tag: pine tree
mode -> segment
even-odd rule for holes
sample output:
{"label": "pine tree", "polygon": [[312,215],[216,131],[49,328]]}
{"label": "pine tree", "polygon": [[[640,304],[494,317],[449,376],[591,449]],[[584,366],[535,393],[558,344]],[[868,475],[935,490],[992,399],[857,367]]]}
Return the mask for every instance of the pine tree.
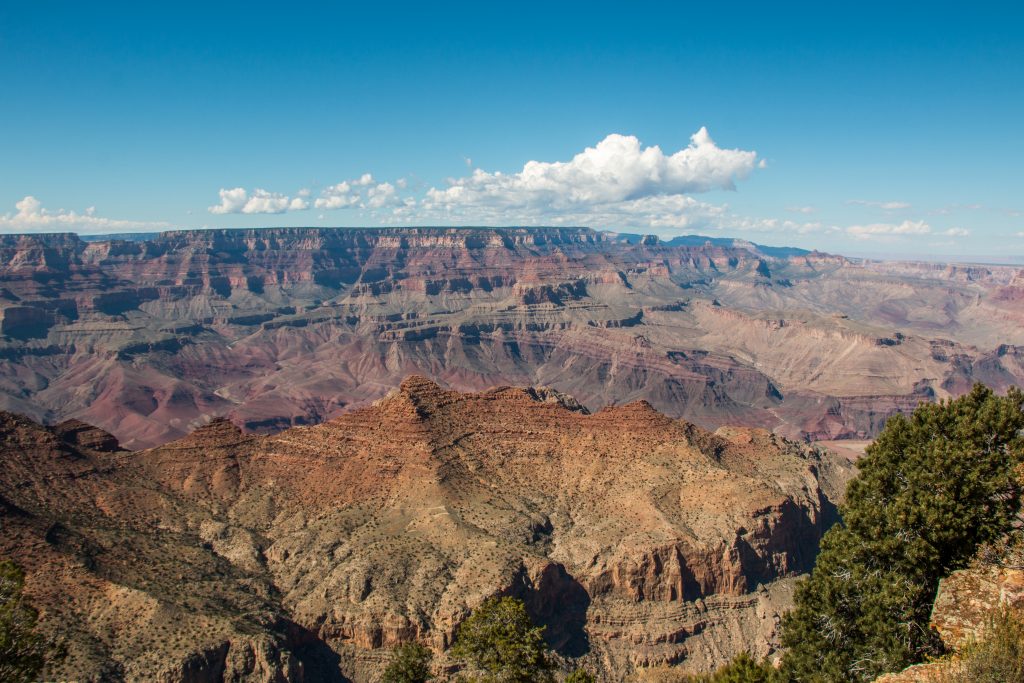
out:
{"label": "pine tree", "polygon": [[531,683],[551,680],[551,664],[542,634],[543,628],[534,626],[527,613],[522,601],[509,597],[487,599],[460,625],[456,641],[450,653],[457,659],[462,660],[481,673],[480,680],[486,683]]}
{"label": "pine tree", "polygon": [[382,683],[425,683],[433,678],[431,667],[431,662],[433,654],[428,648],[418,643],[407,643],[396,647],[393,651],[391,660],[384,672],[382,678]]}
{"label": "pine tree", "polygon": [[939,579],[964,566],[980,544],[994,540],[1009,529],[1020,504],[1021,486],[1015,470],[1024,460],[1024,393],[1012,388],[1004,398],[979,384],[968,394],[956,400],[921,405],[909,418],[893,416],[858,465],[860,474],[848,485],[846,501],[841,509],[843,524],[826,533],[813,574],[797,588],[795,608],[783,620],[784,669],[789,678],[802,683],[868,681],[885,672],[899,670],[941,650],[941,643],[927,625]]}

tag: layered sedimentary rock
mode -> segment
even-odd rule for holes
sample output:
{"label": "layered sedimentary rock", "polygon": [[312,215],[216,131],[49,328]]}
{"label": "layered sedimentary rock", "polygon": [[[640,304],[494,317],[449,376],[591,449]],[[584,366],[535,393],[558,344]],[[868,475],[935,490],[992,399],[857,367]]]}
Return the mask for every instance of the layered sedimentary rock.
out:
{"label": "layered sedimentary rock", "polygon": [[793,578],[811,567],[821,535],[835,517],[828,496],[850,474],[844,460],[757,429],[731,428],[710,432],[638,402],[593,413],[559,391],[502,387],[471,395],[443,389],[423,377],[411,377],[381,401],[316,426],[290,428],[274,436],[246,435],[227,420],[217,420],[182,439],[145,451],[121,451],[106,434],[77,422],[49,428],[6,413],[0,419],[0,555],[18,558],[28,571],[27,593],[41,610],[43,627],[67,643],[68,655],[49,672],[52,678],[190,681],[231,680],[374,680],[393,645],[415,639],[435,649],[443,666],[458,624],[488,595],[520,596],[554,648],[568,660],[579,658],[613,681],[638,668],[674,662],[704,670],[745,649],[764,656],[774,647],[779,613],[790,604]]}
{"label": "layered sedimentary rock", "polygon": [[1020,297],[1021,275],[1012,268],[869,263],[800,250],[764,248],[738,240],[678,239],[668,243],[576,228],[444,229],[306,229],[172,231],[143,239],[83,241],[72,235],[1,236],[0,250],[0,406],[52,424],[74,417],[103,428],[134,449],[182,436],[216,416],[228,416],[248,431],[268,432],[321,421],[381,397],[411,372],[421,373],[465,390],[503,384],[553,386],[592,408],[644,398],[671,417],[681,416],[711,429],[726,423],[763,427],[797,439],[870,438],[887,416],[925,401],[959,393],[978,380],[1003,388],[1024,379],[1024,297]]}

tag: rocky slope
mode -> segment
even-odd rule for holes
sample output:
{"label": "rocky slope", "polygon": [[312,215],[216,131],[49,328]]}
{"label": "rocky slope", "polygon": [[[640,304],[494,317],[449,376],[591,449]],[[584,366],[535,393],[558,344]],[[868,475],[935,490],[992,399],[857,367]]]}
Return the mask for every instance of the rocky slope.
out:
{"label": "rocky slope", "polygon": [[48,672],[50,678],[79,680],[252,681],[374,680],[391,645],[416,639],[443,653],[468,611],[491,594],[519,595],[562,657],[583,659],[610,680],[620,680],[636,668],[678,662],[704,670],[747,648],[762,656],[773,646],[779,613],[789,604],[792,578],[809,568],[834,509],[826,494],[839,489],[849,473],[847,461],[753,428],[728,428],[712,433],[639,402],[590,413],[576,401],[554,390],[499,388],[471,395],[445,390],[423,377],[411,377],[381,401],[317,426],[291,428],[273,436],[247,435],[223,419],[150,451],[124,452],[107,433],[77,421],[46,428],[14,414],[0,414],[0,553],[25,565],[29,598],[42,610],[42,625],[65,641],[69,655]]}
{"label": "rocky slope", "polygon": [[875,683],[940,683],[949,680],[949,675],[956,666],[956,659],[966,646],[983,639],[994,615],[1001,610],[1009,610],[1017,614],[1024,614],[1024,567],[1017,556],[1014,562],[1006,563],[1005,558],[995,561],[978,560],[972,567],[954,572],[940,583],[932,611],[931,626],[935,628],[950,654],[945,659],[911,667],[899,673],[888,674],[876,679]]}
{"label": "rocky slope", "polygon": [[84,241],[72,235],[0,236],[0,406],[51,424],[73,417],[101,426],[132,448],[152,446],[184,435],[216,416],[228,416],[248,431],[271,431],[325,420],[381,397],[411,372],[424,374],[466,390],[501,384],[547,385],[572,394],[592,408],[644,398],[671,417],[681,416],[711,429],[726,423],[763,427],[791,437],[817,439],[871,437],[887,416],[922,401],[961,392],[977,379],[1001,388],[1024,380],[1024,279],[1012,268],[869,263],[798,250],[768,249],[737,240],[658,239],[563,228],[429,229],[307,229],[173,231],[144,239]]}

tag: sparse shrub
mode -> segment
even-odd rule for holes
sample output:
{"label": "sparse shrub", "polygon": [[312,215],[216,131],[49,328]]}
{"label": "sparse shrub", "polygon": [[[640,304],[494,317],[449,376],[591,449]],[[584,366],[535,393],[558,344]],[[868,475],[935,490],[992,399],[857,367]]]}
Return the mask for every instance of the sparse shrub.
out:
{"label": "sparse shrub", "polygon": [[36,632],[37,614],[23,599],[24,576],[21,570],[10,561],[1,561],[0,566],[0,681],[15,683],[35,681],[44,667],[47,648],[47,641]]}
{"label": "sparse shrub", "polygon": [[391,661],[384,672],[382,678],[382,683],[424,683],[432,679],[431,662],[433,655],[430,649],[418,643],[405,643],[393,649]]}
{"label": "sparse shrub", "polygon": [[922,404],[909,418],[893,416],[858,465],[860,472],[847,488],[846,502],[841,509],[843,524],[826,533],[813,574],[796,589],[795,608],[783,619],[784,668],[790,680],[804,682],[870,681],[885,672],[897,671],[941,652],[941,644],[928,622],[939,579],[967,564],[981,544],[992,542],[1008,531],[1020,505],[1021,485],[1014,471],[1024,459],[1024,393],[1012,388],[1004,398],[979,384],[967,396],[937,404]]}
{"label": "sparse shrub", "polygon": [[451,651],[452,656],[467,663],[478,675],[478,680],[487,683],[537,683],[551,680],[552,665],[548,657],[547,646],[543,638],[543,627],[534,626],[522,601],[509,597],[486,599],[459,627],[456,641]]}
{"label": "sparse shrub", "polygon": [[953,660],[939,683],[1024,683],[1024,617],[1004,608],[995,613],[980,640],[965,647],[959,659]]}

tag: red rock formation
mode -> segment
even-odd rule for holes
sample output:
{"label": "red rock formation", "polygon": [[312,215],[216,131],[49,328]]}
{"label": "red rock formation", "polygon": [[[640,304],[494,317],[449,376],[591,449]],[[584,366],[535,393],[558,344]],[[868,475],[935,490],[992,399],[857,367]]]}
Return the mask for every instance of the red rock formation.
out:
{"label": "red rock formation", "polygon": [[387,656],[383,649],[416,638],[440,651],[451,644],[457,626],[475,605],[495,593],[521,597],[557,649],[620,680],[636,667],[683,661],[708,669],[742,649],[765,655],[773,645],[778,616],[790,599],[791,579],[809,568],[831,513],[821,472],[847,476],[841,461],[760,430],[732,429],[715,434],[660,414],[644,401],[590,413],[571,398],[549,390],[500,387],[476,394],[459,394],[414,375],[379,402],[319,425],[289,429],[273,436],[246,435],[228,421],[216,420],[182,439],[142,452],[114,450],[109,437],[78,422],[45,429],[23,418],[0,414],[0,554],[17,557],[28,569],[28,593],[42,611],[43,625],[71,642],[69,657],[50,673],[55,677],[211,680],[230,670],[265,680],[296,680],[312,671],[371,681]]}

